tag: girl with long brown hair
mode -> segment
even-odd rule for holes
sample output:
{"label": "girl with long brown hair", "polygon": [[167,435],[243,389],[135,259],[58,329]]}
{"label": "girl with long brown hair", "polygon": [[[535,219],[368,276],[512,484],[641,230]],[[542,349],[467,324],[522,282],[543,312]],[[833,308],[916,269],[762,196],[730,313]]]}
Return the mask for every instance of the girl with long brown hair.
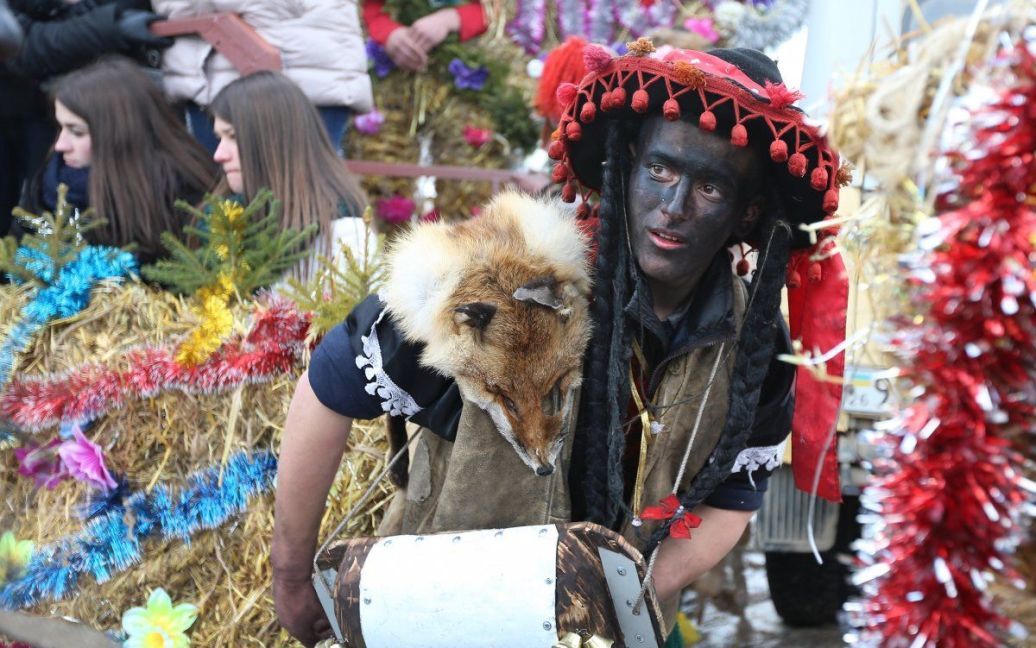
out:
{"label": "girl with long brown hair", "polygon": [[24,202],[31,212],[54,208],[58,183],[69,185],[69,202],[78,209],[91,208],[108,223],[87,233],[91,243],[120,247],[135,243],[141,262],[146,264],[165,254],[159,236],[166,230],[179,237],[190,216],[173,205],[179,197],[196,204],[216,182],[215,168],[203,148],[191,138],[157,86],[140,67],[126,58],[105,58],[62,79],[54,94],[55,116],[61,129],[50,156],[29,190]]}
{"label": "girl with long brown hair", "polygon": [[225,176],[216,192],[241,194],[246,201],[253,199],[260,188],[268,188],[282,204],[281,226],[300,229],[316,222],[315,252],[331,256],[342,242],[359,252],[366,235],[366,229],[360,217],[367,200],[357,182],[336,154],[316,109],[295,83],[282,74],[274,72],[258,72],[234,81],[222,89],[211,104],[215,133],[220,141],[213,159],[222,166]]}

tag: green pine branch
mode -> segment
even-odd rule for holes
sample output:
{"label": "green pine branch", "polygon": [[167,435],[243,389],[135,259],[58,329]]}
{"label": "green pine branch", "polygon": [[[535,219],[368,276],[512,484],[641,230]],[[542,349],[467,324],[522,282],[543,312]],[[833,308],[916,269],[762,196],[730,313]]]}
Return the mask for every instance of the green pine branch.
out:
{"label": "green pine branch", "polygon": [[[372,245],[371,236],[365,236],[363,248],[358,256],[347,246],[341,245],[339,249],[342,259],[342,264],[326,257],[319,257],[319,269],[311,280],[305,283],[289,278],[288,296],[297,303],[300,309],[313,314],[310,332],[311,339],[316,339],[344,320],[356,305],[365,298],[379,289],[385,278],[386,269],[381,252],[385,236],[378,235]],[[369,206],[363,216],[369,232],[372,216]]]}
{"label": "green pine branch", "polygon": [[214,196],[206,196],[202,210],[180,201],[176,205],[193,215],[196,225],[184,228],[185,234],[198,243],[192,248],[169,233],[163,233],[162,241],[170,256],[142,269],[145,278],[164,284],[181,293],[192,294],[200,288],[215,283],[221,274],[230,276],[239,294],[249,295],[278,281],[307,255],[307,245],[317,230],[315,224],[300,230],[282,228],[280,222],[280,203],[273,198],[272,192],[264,189],[247,205]]}

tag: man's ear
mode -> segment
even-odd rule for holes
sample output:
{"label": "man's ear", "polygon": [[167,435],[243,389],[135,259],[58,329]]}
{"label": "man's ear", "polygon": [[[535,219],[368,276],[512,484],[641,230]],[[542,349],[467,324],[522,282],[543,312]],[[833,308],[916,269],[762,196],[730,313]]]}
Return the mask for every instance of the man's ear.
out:
{"label": "man's ear", "polygon": [[733,232],[733,237],[739,240],[744,240],[754,230],[765,207],[766,201],[764,195],[760,193],[749,203],[745,210],[744,214]]}

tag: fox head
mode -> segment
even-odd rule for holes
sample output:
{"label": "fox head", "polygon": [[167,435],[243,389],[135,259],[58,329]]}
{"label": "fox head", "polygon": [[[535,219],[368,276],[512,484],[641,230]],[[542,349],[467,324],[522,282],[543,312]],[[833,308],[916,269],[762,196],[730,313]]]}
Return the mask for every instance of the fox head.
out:
{"label": "fox head", "polygon": [[460,223],[419,225],[399,239],[389,255],[389,277],[381,297],[407,337],[425,344],[422,362],[455,379],[464,397],[487,412],[501,435],[512,445],[523,462],[540,475],[551,475],[565,440],[566,419],[572,414],[576,388],[581,384],[583,355],[589,338],[588,296],[590,284],[586,261],[588,243],[571,217],[564,215],[556,204],[508,191],[490,202],[480,217]]}

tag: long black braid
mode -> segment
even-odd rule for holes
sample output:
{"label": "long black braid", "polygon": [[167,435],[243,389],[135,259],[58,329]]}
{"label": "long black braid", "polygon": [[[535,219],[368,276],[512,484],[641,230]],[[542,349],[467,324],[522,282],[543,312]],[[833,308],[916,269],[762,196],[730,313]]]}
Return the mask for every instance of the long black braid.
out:
{"label": "long black braid", "polygon": [[606,145],[609,154],[603,170],[597,255],[594,267],[593,303],[591,309],[593,329],[585,364],[571,470],[573,505],[575,517],[612,527],[624,509],[622,457],[625,445],[623,422],[629,397],[629,364],[632,345],[623,311],[629,298],[633,269],[627,228],[625,187],[632,165],[630,147],[640,125],[627,120],[609,123]]}
{"label": "long black braid", "polygon": [[[679,494],[680,504],[689,512],[701,503],[729,476],[737,456],[745,447],[751,432],[762,386],[773,356],[781,298],[790,251],[792,232],[785,218],[780,198],[771,187],[767,204],[767,217],[759,226],[759,239],[768,242],[760,252],[760,263],[750,287],[750,298],[737,344],[733,370],[730,383],[728,412],[722,433],[707,462],[685,491]],[[643,550],[648,555],[667,534],[673,520],[669,519],[654,532]]]}

